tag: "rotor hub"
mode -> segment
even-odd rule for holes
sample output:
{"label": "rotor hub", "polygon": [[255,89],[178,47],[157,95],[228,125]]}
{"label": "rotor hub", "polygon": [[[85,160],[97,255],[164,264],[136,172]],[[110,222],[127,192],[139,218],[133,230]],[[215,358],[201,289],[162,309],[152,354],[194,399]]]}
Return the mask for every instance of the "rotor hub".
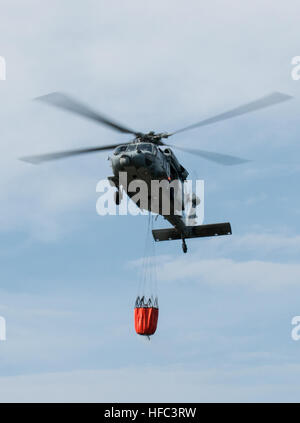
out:
{"label": "rotor hub", "polygon": [[145,142],[152,143],[158,145],[164,145],[163,141],[162,143],[162,138],[166,139],[167,137],[168,139],[169,135],[168,133],[156,133],[153,131],[151,131],[145,134],[141,133],[138,133],[135,140],[137,141],[135,142]]}

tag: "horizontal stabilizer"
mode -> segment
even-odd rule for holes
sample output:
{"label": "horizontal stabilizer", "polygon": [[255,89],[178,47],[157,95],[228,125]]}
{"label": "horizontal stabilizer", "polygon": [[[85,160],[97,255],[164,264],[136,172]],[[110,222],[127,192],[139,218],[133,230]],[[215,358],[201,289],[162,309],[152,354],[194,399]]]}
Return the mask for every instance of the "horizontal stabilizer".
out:
{"label": "horizontal stabilizer", "polygon": [[[221,235],[231,235],[231,226],[229,222],[224,223],[210,224],[205,225],[193,226],[187,227],[187,234],[183,235],[185,239],[192,238],[203,237],[207,237]],[[153,230],[152,233],[155,241],[178,240],[182,239],[182,234],[175,228],[169,228],[163,229]]]}

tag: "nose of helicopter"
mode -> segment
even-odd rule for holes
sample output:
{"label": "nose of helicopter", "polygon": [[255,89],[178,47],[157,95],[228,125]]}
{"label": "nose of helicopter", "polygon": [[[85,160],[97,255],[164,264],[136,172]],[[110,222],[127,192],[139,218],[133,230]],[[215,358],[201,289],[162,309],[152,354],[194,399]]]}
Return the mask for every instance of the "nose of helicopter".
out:
{"label": "nose of helicopter", "polygon": [[145,167],[145,154],[142,152],[133,151],[135,152],[126,152],[126,154],[122,154],[121,156],[112,157],[112,165],[114,172],[114,173],[122,171],[126,171],[129,168],[134,168],[139,169],[137,168]]}
{"label": "nose of helicopter", "polygon": [[120,159],[120,163],[121,167],[129,166],[130,162],[130,158],[127,156],[122,156]]}

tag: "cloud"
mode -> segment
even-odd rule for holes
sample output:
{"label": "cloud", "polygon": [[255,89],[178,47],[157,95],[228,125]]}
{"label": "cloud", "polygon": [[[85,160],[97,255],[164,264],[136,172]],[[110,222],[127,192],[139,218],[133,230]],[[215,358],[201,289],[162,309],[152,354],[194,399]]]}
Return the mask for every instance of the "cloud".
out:
{"label": "cloud", "polygon": [[[300,237],[283,234],[261,233],[250,233],[244,235],[232,237],[227,239],[217,238],[205,240],[206,244],[205,252],[200,248],[195,252],[190,252],[186,255],[175,256],[165,255],[157,257],[149,257],[147,262],[149,270],[154,265],[159,268],[159,279],[167,282],[184,281],[188,284],[190,280],[196,279],[199,284],[243,286],[253,289],[264,290],[284,289],[292,285],[298,286],[300,278],[300,265],[298,261],[300,250]],[[145,259],[137,259],[128,264],[134,267],[142,267]],[[252,260],[242,260],[244,256],[248,257],[253,256]]]}
{"label": "cloud", "polygon": [[283,289],[291,285],[298,285],[300,278],[300,264],[288,264],[257,261],[250,261],[240,262],[228,259],[202,260],[192,258],[188,259],[179,259],[165,263],[160,269],[160,279],[167,281],[186,280],[187,282],[192,278],[197,278],[199,283],[218,285],[230,285],[235,286],[244,285],[253,289]]}
{"label": "cloud", "polygon": [[[104,370],[96,369],[77,371],[6,377],[0,377],[0,394],[1,402],[11,402],[12,398],[17,402],[152,402],[156,403],[165,402],[286,402],[297,401],[297,389],[300,372],[300,366],[292,363],[284,365],[258,366],[234,369],[221,366],[189,370],[178,367],[168,366],[164,368],[146,366]],[[277,378],[273,379],[276,373]]]}

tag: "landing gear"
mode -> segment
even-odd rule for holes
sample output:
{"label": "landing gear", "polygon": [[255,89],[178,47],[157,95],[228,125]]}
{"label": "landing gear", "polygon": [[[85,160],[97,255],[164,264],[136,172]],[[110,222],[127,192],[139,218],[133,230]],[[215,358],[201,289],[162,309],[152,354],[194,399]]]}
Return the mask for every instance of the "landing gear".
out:
{"label": "landing gear", "polygon": [[184,253],[187,253],[187,247],[184,237],[182,240],[182,248]]}
{"label": "landing gear", "polygon": [[119,190],[114,193],[114,198],[116,205],[118,205],[119,206],[122,199],[122,194]]}

